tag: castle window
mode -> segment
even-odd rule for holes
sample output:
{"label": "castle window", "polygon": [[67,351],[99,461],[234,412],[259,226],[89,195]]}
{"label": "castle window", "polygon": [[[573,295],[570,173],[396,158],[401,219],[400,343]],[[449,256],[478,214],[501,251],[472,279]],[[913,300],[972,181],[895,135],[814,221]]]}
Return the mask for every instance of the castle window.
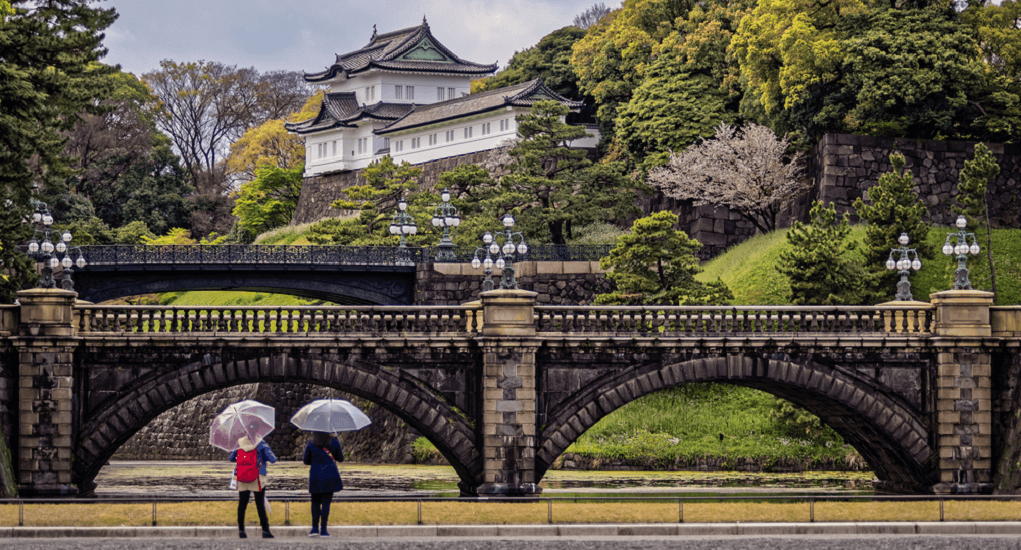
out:
{"label": "castle window", "polygon": [[472,137],[472,133],[473,127],[469,126],[464,128],[464,139],[468,139]]}
{"label": "castle window", "polygon": [[445,99],[445,88],[441,87],[437,87],[437,100],[440,101],[444,101]]}
{"label": "castle window", "polygon": [[403,86],[401,85],[396,85],[395,88],[395,99],[403,99]]}
{"label": "castle window", "polygon": [[448,99],[455,99],[456,95],[456,89],[454,88],[448,88]]}
{"label": "castle window", "polygon": [[488,135],[491,131],[491,123],[485,123],[481,125],[481,134],[484,135]]}
{"label": "castle window", "polygon": [[413,100],[415,99],[414,94],[414,86],[406,86],[407,98],[409,100]]}
{"label": "castle window", "polygon": [[335,139],[332,143],[332,156],[336,156],[337,154],[337,142]]}
{"label": "castle window", "polygon": [[455,138],[454,135],[454,130],[450,130],[445,133],[446,142],[453,142]]}

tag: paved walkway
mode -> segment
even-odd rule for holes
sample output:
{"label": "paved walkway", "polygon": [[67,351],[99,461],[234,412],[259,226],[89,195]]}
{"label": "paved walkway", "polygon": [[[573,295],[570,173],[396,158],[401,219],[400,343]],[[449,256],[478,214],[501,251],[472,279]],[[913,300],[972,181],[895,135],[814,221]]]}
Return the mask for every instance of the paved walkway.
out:
{"label": "paved walkway", "polygon": [[[413,537],[495,537],[510,538],[533,537],[610,537],[657,536],[701,537],[708,536],[875,535],[1021,535],[1021,522],[863,522],[859,523],[777,523],[587,524],[533,525],[484,525],[336,526],[329,529],[335,539],[359,538],[363,539]],[[24,527],[0,528],[0,538],[125,537],[158,537],[237,538],[237,529],[233,527]],[[272,531],[277,538],[307,537],[308,526],[273,526]],[[256,525],[248,528],[249,537],[259,539],[260,531]]]}

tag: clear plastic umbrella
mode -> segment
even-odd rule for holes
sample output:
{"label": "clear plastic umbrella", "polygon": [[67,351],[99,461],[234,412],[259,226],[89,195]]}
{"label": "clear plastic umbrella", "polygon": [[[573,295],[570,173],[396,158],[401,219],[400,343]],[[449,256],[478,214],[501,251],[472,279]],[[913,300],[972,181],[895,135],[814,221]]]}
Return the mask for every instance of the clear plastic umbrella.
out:
{"label": "clear plastic umbrella", "polygon": [[323,399],[313,401],[305,405],[292,416],[291,423],[302,430],[328,433],[358,430],[371,424],[371,420],[357,407],[346,400],[334,399]]}
{"label": "clear plastic umbrella", "polygon": [[225,410],[215,417],[210,428],[210,444],[226,451],[232,451],[239,448],[238,441],[245,436],[254,441],[264,437],[275,429],[275,408],[253,400],[246,400],[228,406]]}

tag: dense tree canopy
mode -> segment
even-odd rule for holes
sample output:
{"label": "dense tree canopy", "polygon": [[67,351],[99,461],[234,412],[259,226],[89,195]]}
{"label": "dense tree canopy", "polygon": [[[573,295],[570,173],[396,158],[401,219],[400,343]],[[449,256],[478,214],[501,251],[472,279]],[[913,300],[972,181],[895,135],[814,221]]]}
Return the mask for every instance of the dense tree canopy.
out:
{"label": "dense tree canopy", "polygon": [[65,194],[68,177],[72,176],[71,159],[62,154],[66,139],[62,134],[75,128],[80,113],[99,114],[108,108],[101,102],[110,96],[113,86],[109,76],[113,68],[96,63],[107,51],[102,45],[103,31],[117,18],[114,10],[92,7],[87,0],[52,0],[45,2],[16,0],[0,3],[0,150],[0,194],[7,202],[0,211],[0,244],[5,266],[14,270],[15,276],[0,285],[0,301],[12,301],[14,292],[28,278],[35,277],[25,255],[14,253],[14,247],[28,238],[28,226],[22,221],[30,212],[29,200],[34,184],[38,183],[44,195],[52,198]]}
{"label": "dense tree canopy", "polygon": [[850,236],[849,214],[839,218],[832,203],[827,207],[821,202],[814,202],[810,212],[810,223],[804,224],[796,221],[785,236],[792,247],[781,253],[777,267],[790,281],[791,303],[798,305],[857,305],[868,301],[871,279],[858,261],[849,255],[858,245]]}
{"label": "dense tree canopy", "polygon": [[630,232],[618,238],[617,243],[608,256],[601,260],[601,268],[609,270],[606,275],[616,283],[617,289],[611,293],[599,295],[595,302],[601,304],[646,305],[706,305],[727,304],[734,297],[723,282],[701,283],[694,278],[701,270],[695,254],[703,245],[682,232],[673,228],[678,219],[676,215],[665,210],[635,221]]}
{"label": "dense tree canopy", "polygon": [[515,53],[507,67],[491,77],[476,80],[471,83],[473,93],[514,85],[541,77],[546,85],[559,94],[570,99],[581,100],[583,96],[578,87],[578,78],[570,62],[573,46],[586,32],[572,25],[555,31],[545,36],[534,46]]}

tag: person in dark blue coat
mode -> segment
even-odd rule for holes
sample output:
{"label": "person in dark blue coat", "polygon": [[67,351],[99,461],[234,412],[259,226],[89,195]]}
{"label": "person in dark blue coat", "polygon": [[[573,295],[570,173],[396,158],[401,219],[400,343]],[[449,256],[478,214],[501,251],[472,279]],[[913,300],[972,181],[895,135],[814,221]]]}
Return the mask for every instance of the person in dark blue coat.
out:
{"label": "person in dark blue coat", "polygon": [[337,464],[344,460],[342,449],[336,435],[320,432],[312,432],[312,437],[305,448],[303,463],[310,466],[309,481],[309,490],[311,497],[312,528],[309,536],[313,537],[317,536],[330,537],[327,529],[329,512],[333,494],[343,488]]}

